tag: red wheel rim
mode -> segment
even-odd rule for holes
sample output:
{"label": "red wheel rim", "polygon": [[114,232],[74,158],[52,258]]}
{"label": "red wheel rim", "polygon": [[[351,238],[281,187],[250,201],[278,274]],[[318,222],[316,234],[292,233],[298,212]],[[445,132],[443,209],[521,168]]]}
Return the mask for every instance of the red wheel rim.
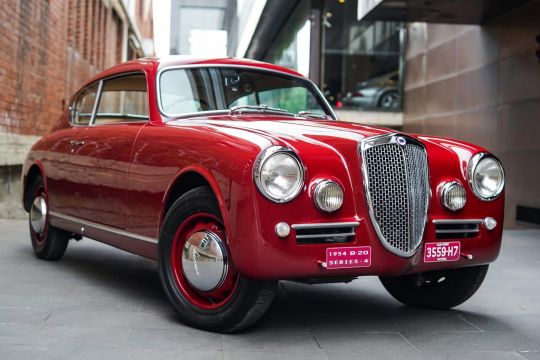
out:
{"label": "red wheel rim", "polygon": [[217,235],[226,247],[226,237],[224,227],[222,222],[219,218],[212,214],[206,213],[197,213],[187,218],[178,229],[174,237],[171,252],[171,264],[174,281],[177,288],[185,299],[193,305],[203,309],[215,309],[220,307],[227,303],[235,293],[238,283],[238,273],[231,260],[230,255],[228,257],[228,270],[225,278],[221,285],[210,291],[201,291],[191,286],[184,274],[182,266],[182,253],[187,239],[194,233],[202,231],[210,231]]}

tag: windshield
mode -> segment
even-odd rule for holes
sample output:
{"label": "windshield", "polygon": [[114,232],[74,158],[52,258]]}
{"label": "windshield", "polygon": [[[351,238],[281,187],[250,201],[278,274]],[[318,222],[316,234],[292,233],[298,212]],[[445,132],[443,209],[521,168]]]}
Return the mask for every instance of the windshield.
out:
{"label": "windshield", "polygon": [[181,68],[162,71],[159,82],[160,106],[163,112],[170,116],[196,113],[207,111],[227,111],[232,108],[239,107],[253,110],[269,108],[281,109],[294,114],[302,112],[324,115],[331,115],[321,97],[310,82],[300,78],[263,71],[240,68]]}

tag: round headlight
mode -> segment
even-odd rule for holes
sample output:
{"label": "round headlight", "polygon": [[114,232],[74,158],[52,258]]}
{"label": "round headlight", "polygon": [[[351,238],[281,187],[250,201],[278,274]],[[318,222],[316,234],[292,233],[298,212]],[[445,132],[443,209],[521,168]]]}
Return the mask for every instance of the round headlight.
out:
{"label": "round headlight", "polygon": [[315,188],[314,195],[314,201],[317,208],[322,211],[327,212],[333,212],[337,210],[341,207],[343,203],[344,195],[343,191],[340,185],[335,182],[328,180],[319,182]]}
{"label": "round headlight", "polygon": [[456,211],[464,207],[466,203],[466,192],[463,186],[458,182],[449,182],[443,185],[441,189],[441,201],[444,207],[452,211]]}
{"label": "round headlight", "polygon": [[485,153],[480,153],[473,157],[469,165],[469,181],[474,194],[482,200],[493,200],[503,191],[505,180],[504,171],[499,161]]}
{"label": "round headlight", "polygon": [[260,154],[255,164],[254,171],[254,178],[257,186],[264,196],[273,201],[281,203],[289,201],[298,195],[302,188],[303,184],[303,169],[297,155],[289,149],[276,146],[267,149]]}

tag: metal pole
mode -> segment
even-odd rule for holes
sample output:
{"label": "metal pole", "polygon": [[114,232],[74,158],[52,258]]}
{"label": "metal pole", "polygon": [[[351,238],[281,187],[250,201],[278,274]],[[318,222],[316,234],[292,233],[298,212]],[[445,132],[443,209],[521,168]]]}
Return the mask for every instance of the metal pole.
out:
{"label": "metal pole", "polygon": [[311,0],[310,17],[311,24],[310,41],[310,61],[309,76],[311,80],[320,87],[323,85],[323,60],[324,38],[324,26],[323,22],[324,0]]}

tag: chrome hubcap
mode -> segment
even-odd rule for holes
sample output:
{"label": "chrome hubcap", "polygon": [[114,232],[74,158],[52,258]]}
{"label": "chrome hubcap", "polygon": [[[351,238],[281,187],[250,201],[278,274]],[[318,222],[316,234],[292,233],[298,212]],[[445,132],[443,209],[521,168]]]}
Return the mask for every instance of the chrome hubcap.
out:
{"label": "chrome hubcap", "polygon": [[226,277],[228,269],[228,262],[226,248],[219,236],[211,231],[200,231],[191,234],[185,244],[182,254],[182,269],[185,277],[191,286],[200,291],[210,291],[218,287],[222,284]]}
{"label": "chrome hubcap", "polygon": [[36,234],[40,235],[44,232],[45,228],[47,211],[47,207],[46,202],[44,197],[40,195],[36,197],[31,207],[30,212],[30,220],[31,226],[33,230]]}

